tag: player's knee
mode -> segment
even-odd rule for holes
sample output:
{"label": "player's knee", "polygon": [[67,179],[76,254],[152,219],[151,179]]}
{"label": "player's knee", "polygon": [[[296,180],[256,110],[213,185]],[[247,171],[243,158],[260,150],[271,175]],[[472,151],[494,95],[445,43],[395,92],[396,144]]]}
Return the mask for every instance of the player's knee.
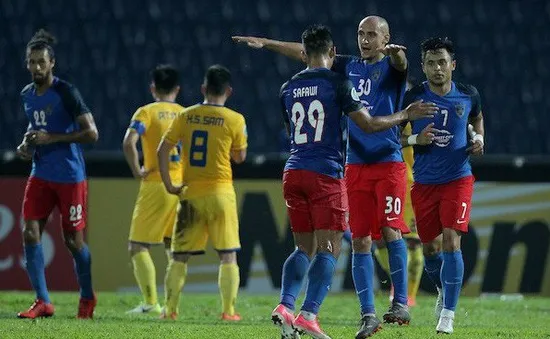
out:
{"label": "player's knee", "polygon": [[423,250],[424,256],[429,257],[436,255],[440,252],[441,252],[441,246],[440,242],[434,241],[433,241],[423,245]]}
{"label": "player's knee", "polygon": [[230,252],[219,252],[219,257],[221,264],[232,264],[237,262],[237,258],[235,250]]}
{"label": "player's knee", "polygon": [[176,253],[172,253],[172,259],[175,261],[180,262],[187,263],[190,257],[190,255],[188,254]]}
{"label": "player's knee", "polygon": [[313,246],[307,246],[303,244],[298,244],[296,245],[297,249],[305,253],[311,260],[315,254],[317,249]]}
{"label": "player's knee", "polygon": [[443,230],[443,251],[448,252],[452,252],[456,251],[460,249],[461,236],[460,232],[453,229],[447,229],[447,228]]}
{"label": "player's knee", "polygon": [[133,256],[141,252],[146,251],[148,250],[148,246],[147,246],[143,244],[133,243],[135,242],[130,242],[128,246],[128,250],[130,254],[130,256]]}
{"label": "player's knee", "polygon": [[39,227],[36,227],[33,225],[26,224],[23,230],[23,237],[25,244],[36,244],[40,242],[40,234]]}
{"label": "player's knee", "polygon": [[317,253],[325,252],[326,253],[331,253],[336,259],[339,255],[341,250],[341,237],[339,242],[338,239],[331,238],[333,239],[318,239],[317,244]]}
{"label": "player's knee", "polygon": [[390,242],[401,239],[402,237],[401,232],[399,229],[395,229],[390,227],[383,227],[382,229],[382,233],[383,237],[386,242]]}
{"label": "player's knee", "polygon": [[371,252],[372,244],[372,238],[370,237],[362,237],[360,238],[356,238],[352,239],[352,245],[354,253],[369,253]]}

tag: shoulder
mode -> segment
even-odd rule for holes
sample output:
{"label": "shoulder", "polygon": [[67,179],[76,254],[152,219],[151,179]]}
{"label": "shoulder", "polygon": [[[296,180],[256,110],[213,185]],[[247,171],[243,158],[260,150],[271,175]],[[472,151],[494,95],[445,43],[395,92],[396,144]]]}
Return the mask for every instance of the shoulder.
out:
{"label": "shoulder", "polygon": [[459,92],[472,97],[479,96],[479,93],[476,87],[472,85],[455,82],[455,86],[457,90]]}
{"label": "shoulder", "polygon": [[64,80],[57,78],[52,86],[52,90],[53,89],[60,94],[64,95],[67,94],[71,94],[78,90],[77,89],[74,85]]}
{"label": "shoulder", "polygon": [[425,93],[425,89],[424,84],[418,84],[420,85],[416,85],[406,91],[406,95],[410,97],[416,97],[420,96]]}
{"label": "shoulder", "polygon": [[223,107],[224,110],[226,115],[233,121],[236,122],[244,122],[244,116],[240,113],[236,111],[226,107]]}
{"label": "shoulder", "polygon": [[292,80],[289,80],[287,81],[281,86],[280,91],[280,95],[281,97],[284,92],[285,91],[289,88],[291,81]]}
{"label": "shoulder", "polygon": [[29,83],[21,90],[20,95],[23,96],[24,96],[30,93],[32,90],[34,86],[34,84],[33,83]]}
{"label": "shoulder", "polygon": [[347,55],[342,55],[338,54],[337,56],[336,54],[335,62],[340,63],[346,63],[344,64],[353,63],[357,63],[361,61],[361,58],[357,56]]}

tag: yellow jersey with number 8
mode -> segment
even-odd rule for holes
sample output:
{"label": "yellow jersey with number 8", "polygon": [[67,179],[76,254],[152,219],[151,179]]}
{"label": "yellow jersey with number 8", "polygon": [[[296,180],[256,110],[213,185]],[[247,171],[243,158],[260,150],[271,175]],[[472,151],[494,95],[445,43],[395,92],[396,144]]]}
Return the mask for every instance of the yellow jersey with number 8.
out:
{"label": "yellow jersey with number 8", "polygon": [[242,150],[247,148],[247,134],[245,120],[241,114],[223,106],[208,104],[197,104],[186,109],[174,120],[164,137],[169,142],[175,144],[181,142],[184,165],[184,183],[188,186],[184,194],[184,198],[188,199],[217,193],[233,189],[230,153],[233,150]]}

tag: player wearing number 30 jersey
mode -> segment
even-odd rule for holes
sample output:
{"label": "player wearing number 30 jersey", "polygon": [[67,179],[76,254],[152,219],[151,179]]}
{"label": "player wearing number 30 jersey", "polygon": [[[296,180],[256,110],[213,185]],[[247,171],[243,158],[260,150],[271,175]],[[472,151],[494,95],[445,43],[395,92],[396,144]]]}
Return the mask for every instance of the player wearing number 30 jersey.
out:
{"label": "player wearing number 30 jersey", "polygon": [[[162,179],[168,191],[173,194],[180,194],[180,209],[172,240],[173,261],[170,263],[165,281],[166,307],[164,317],[177,317],[179,295],[184,283],[189,256],[204,253],[209,237],[220,258],[219,285],[222,298],[222,319],[231,321],[240,320],[240,316],[235,311],[234,307],[239,285],[239,271],[236,260],[236,253],[240,248],[239,232],[236,199],[232,180],[231,159],[237,163],[243,162],[246,156],[247,138],[245,120],[242,115],[224,106],[225,102],[232,92],[230,85],[231,73],[224,67],[216,64],[208,69],[202,89],[205,99],[203,103],[188,108],[174,120],[166,133],[158,151],[159,163]],[[179,186],[174,186],[168,172],[169,149],[181,141],[184,164],[184,190]]]}

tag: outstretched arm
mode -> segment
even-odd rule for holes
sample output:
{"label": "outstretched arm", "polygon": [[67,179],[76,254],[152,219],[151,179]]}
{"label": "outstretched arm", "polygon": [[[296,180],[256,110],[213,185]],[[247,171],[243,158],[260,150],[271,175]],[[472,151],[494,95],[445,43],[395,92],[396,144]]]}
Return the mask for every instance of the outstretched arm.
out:
{"label": "outstretched arm", "polygon": [[249,47],[258,49],[265,48],[288,57],[299,61],[303,61],[302,56],[302,44],[294,42],[288,42],[257,37],[245,36],[232,36],[232,40],[238,43],[246,43]]}
{"label": "outstretched arm", "polygon": [[390,57],[390,62],[393,67],[397,70],[402,72],[406,71],[408,64],[407,58],[405,53],[406,47],[404,46],[393,44],[389,44],[380,49],[381,52]]}

